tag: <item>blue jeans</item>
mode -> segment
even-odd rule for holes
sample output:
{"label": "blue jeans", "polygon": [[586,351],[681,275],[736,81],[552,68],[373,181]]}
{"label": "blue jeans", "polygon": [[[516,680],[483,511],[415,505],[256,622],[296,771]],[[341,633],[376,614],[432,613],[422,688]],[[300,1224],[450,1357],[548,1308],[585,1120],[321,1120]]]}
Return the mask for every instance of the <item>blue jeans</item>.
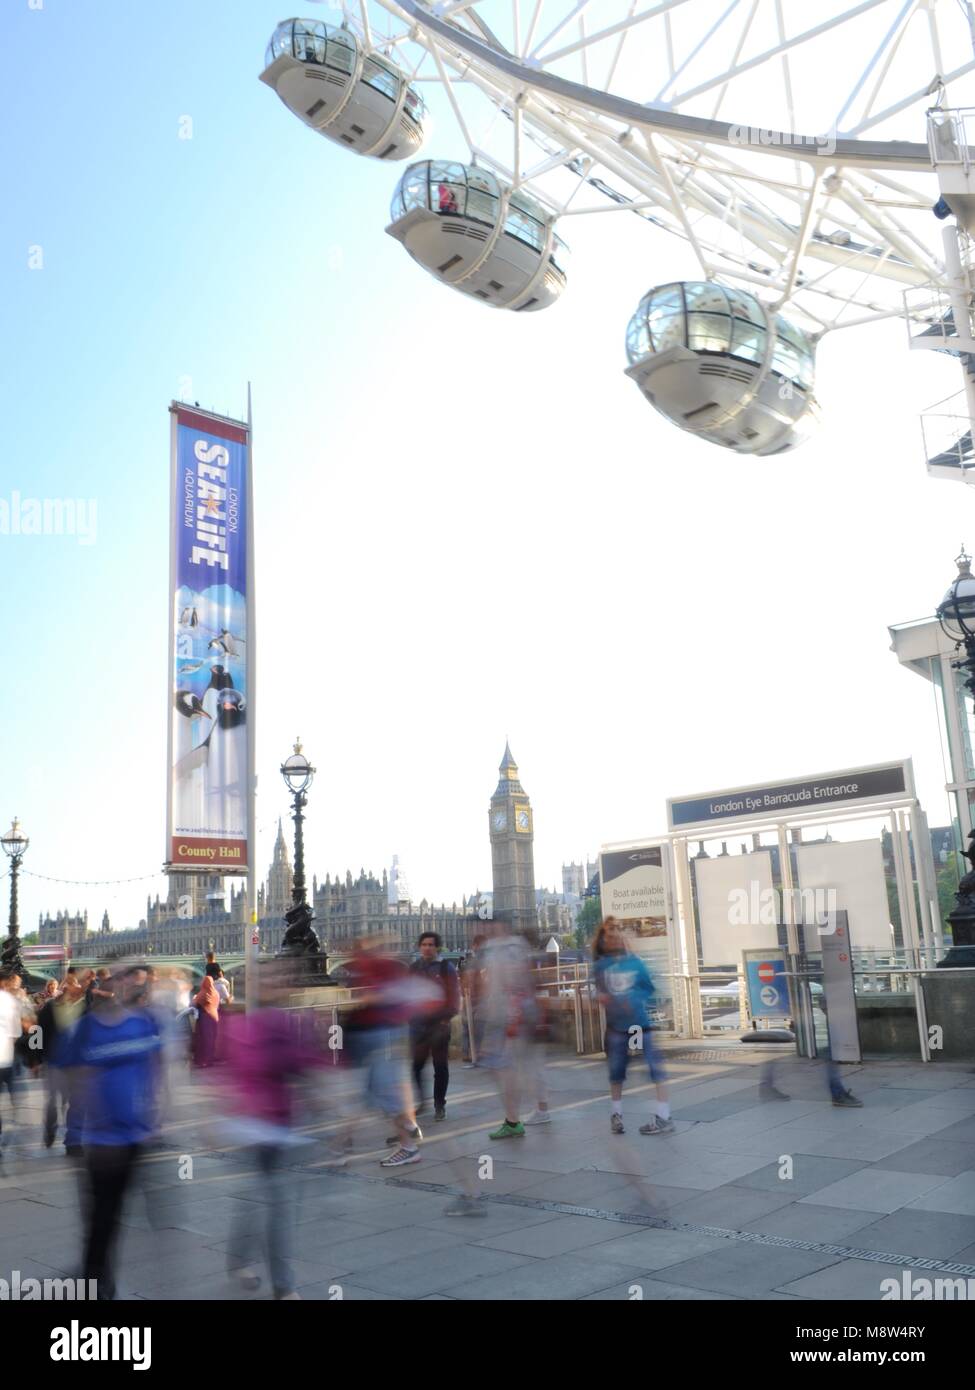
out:
{"label": "blue jeans", "polygon": [[[263,1244],[273,1289],[278,1294],[291,1292],[295,1286],[291,1262],[296,1212],[294,1178],[284,1167],[288,1149],[275,1144],[259,1144],[251,1150],[251,1158],[259,1168],[264,1179],[264,1189],[269,1199],[265,1204],[265,1227]],[[228,1266],[232,1271],[248,1266],[261,1242],[261,1233],[258,1228],[259,1214],[252,1215],[243,1213],[235,1217],[228,1249]]]}
{"label": "blue jeans", "polygon": [[651,1080],[660,1085],[665,1079],[661,1063],[661,1056],[654,1044],[653,1032],[650,1028],[621,1030],[607,1026],[604,1043],[608,1063],[610,1084],[622,1084],[625,1080],[629,1061],[640,1059],[646,1064]]}
{"label": "blue jeans", "polygon": [[410,1111],[411,1102],[406,1064],[407,1031],[405,1027],[374,1028],[346,1030],[345,1042],[352,1064],[364,1068],[366,1074],[365,1091],[376,1106],[388,1117],[393,1118]]}

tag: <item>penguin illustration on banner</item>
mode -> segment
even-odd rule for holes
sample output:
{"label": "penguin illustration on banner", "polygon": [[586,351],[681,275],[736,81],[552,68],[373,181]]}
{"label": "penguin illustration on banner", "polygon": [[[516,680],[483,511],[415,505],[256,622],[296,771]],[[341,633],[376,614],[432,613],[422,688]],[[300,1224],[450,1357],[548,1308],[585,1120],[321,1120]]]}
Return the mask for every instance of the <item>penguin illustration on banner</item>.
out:
{"label": "penguin illustration on banner", "polygon": [[223,628],[218,635],[210,639],[208,643],[208,649],[214,649],[221,651],[232,657],[238,656],[238,652],[235,639],[227,628]]}
{"label": "penguin illustration on banner", "polygon": [[180,692],[176,707],[186,720],[177,721],[185,726],[201,718],[209,719],[209,727],[204,738],[194,747],[187,748],[183,739],[177,742],[184,750],[174,766],[178,802],[183,811],[177,823],[222,834],[246,825],[245,784],[244,771],[247,765],[246,702],[244,695],[233,687],[231,676],[219,665],[211,670],[211,682],[201,698],[189,692]]}
{"label": "penguin illustration on banner", "polygon": [[175,696],[175,706],[178,712],[192,721],[202,718],[212,719],[212,715],[206,709],[199,696],[188,690],[178,690]]}

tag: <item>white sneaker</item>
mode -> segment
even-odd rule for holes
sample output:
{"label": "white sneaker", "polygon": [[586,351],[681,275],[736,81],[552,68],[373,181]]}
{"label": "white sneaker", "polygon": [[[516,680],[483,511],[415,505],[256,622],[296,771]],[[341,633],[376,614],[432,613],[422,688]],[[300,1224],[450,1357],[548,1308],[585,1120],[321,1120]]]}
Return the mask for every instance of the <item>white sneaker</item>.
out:
{"label": "white sneaker", "polygon": [[533,1113],[524,1119],[523,1124],[528,1125],[538,1125],[552,1123],[552,1118],[551,1113],[547,1110],[540,1110],[536,1108]]}
{"label": "white sneaker", "polygon": [[387,1167],[393,1167],[416,1163],[422,1160],[419,1150],[411,1150],[401,1147],[382,1161],[380,1166]]}

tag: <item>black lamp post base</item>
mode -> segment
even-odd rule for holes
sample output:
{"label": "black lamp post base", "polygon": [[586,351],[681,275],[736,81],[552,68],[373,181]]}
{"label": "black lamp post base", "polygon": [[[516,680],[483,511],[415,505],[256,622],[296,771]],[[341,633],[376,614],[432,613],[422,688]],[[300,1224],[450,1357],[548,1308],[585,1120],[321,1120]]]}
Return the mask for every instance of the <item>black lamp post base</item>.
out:
{"label": "black lamp post base", "polygon": [[22,943],[19,936],[8,936],[0,949],[0,969],[5,971],[14,970],[26,984],[26,974],[21,952]]}

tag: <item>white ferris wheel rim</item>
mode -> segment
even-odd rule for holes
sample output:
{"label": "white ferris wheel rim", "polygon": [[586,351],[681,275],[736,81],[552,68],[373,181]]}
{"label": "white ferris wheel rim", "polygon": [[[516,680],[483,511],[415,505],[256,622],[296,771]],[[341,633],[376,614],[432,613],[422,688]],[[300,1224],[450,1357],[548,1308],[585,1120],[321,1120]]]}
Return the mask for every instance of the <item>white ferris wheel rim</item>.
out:
{"label": "white ferris wheel rim", "polygon": [[[722,146],[737,143],[732,132],[751,129],[754,123],[702,118],[654,102],[641,103],[551,73],[446,21],[418,0],[378,0],[386,9],[402,11],[426,31],[465,53],[483,67],[511,78],[520,86],[546,92],[579,109],[598,112],[620,121],[667,135],[676,135]],[[774,156],[836,164],[852,164],[870,167],[933,172],[928,143],[903,140],[875,140],[838,136],[829,154],[818,153],[814,137],[762,126],[763,151]],[[945,85],[975,70],[975,59],[944,76]],[[853,13],[864,10],[863,4],[851,7]],[[911,101],[919,100],[921,93],[913,93]],[[463,8],[473,11],[477,2]],[[868,0],[879,5],[884,0]]]}

